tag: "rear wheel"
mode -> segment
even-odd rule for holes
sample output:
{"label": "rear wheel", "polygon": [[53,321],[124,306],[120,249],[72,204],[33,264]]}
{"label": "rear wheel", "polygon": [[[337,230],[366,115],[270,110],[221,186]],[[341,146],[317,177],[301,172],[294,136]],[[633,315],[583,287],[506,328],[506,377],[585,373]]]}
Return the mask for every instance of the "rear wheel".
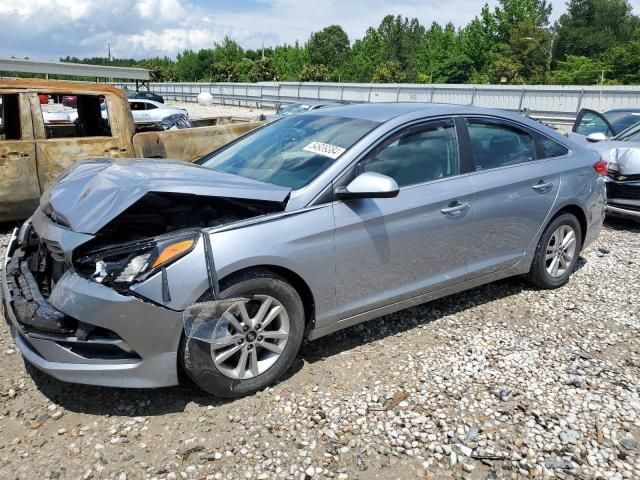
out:
{"label": "rear wheel", "polygon": [[213,328],[211,339],[182,338],[181,361],[184,371],[195,384],[207,392],[226,398],[235,398],[255,392],[277,381],[293,364],[303,339],[304,327],[304,308],[298,292],[281,277],[266,271],[250,271],[237,276],[226,283],[221,293],[221,298],[243,298],[247,300],[235,302],[222,314],[223,328]]}
{"label": "rear wheel", "polygon": [[554,289],[566,284],[577,263],[582,243],[582,234],[580,224],[576,217],[572,214],[566,213],[557,217],[548,225],[539,241],[528,277],[531,282],[541,288],[548,289]]}

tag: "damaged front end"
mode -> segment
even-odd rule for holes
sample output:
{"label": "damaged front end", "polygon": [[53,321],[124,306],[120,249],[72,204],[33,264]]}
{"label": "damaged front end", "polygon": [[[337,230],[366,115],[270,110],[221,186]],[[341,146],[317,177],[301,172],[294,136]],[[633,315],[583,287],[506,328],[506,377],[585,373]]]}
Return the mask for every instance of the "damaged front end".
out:
{"label": "damaged front end", "polygon": [[6,254],[5,267],[1,275],[3,304],[14,340],[29,362],[47,373],[66,381],[113,386],[153,387],[177,384],[177,353],[184,328],[182,311],[197,300],[209,288],[216,293],[215,270],[207,228],[214,227],[283,211],[289,190],[249,181],[179,162],[158,162],[158,168],[152,168],[151,162],[127,162],[128,168],[116,161],[94,160],[80,163],[64,174],[44,195],[40,207],[13,238]]}
{"label": "damaged front end", "polygon": [[629,142],[611,142],[611,147],[602,152],[603,157],[608,163],[608,174],[606,179],[607,197],[607,212],[613,215],[640,220],[640,148],[628,146]]}

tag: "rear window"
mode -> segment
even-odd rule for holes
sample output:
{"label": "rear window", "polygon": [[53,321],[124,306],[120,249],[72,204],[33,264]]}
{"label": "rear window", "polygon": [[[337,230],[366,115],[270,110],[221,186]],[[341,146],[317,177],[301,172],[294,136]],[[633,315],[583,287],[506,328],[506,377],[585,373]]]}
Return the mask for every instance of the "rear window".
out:
{"label": "rear window", "polygon": [[552,158],[567,155],[569,151],[566,147],[559,143],[549,138],[539,134],[538,140],[537,138],[540,151],[538,153],[538,158],[542,159],[547,158]]}
{"label": "rear window", "polygon": [[44,92],[39,94],[44,125],[47,139],[85,137],[107,137],[112,135],[105,98],[101,95],[48,94]]}

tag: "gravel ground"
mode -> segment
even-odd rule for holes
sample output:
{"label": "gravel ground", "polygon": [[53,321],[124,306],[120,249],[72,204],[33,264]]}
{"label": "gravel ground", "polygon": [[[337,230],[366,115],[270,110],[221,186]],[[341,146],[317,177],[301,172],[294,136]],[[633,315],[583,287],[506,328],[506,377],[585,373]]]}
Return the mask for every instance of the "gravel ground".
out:
{"label": "gravel ground", "polygon": [[261,114],[269,115],[276,111],[271,108],[264,108],[246,107],[227,105],[218,105],[218,104],[206,106],[200,105],[194,102],[186,102],[166,101],[167,105],[188,110],[189,117],[193,119],[217,117],[218,116],[231,116],[252,119]]}
{"label": "gravel ground", "polygon": [[[549,478],[640,478],[640,470],[640,274],[640,229],[637,224],[609,221],[596,244],[583,254],[578,270],[567,286],[555,291],[537,291],[519,279],[506,280],[391,315],[305,345],[287,380],[258,394],[231,402],[215,400],[187,386],[158,390],[119,390],[64,384],[25,366],[5,328],[0,335],[0,479],[123,479],[350,478]],[[7,227],[0,238],[0,251],[7,245]]]}

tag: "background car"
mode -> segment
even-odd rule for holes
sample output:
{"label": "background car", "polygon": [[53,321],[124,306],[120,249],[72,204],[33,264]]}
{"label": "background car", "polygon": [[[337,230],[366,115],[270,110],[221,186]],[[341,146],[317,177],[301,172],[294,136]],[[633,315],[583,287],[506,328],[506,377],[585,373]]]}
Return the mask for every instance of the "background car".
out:
{"label": "background car", "polygon": [[572,128],[572,132],[569,136],[575,140],[582,141],[599,141],[608,138],[612,138],[640,121],[640,109],[626,108],[628,109],[615,109],[600,113],[590,109],[583,109],[579,112]]}
{"label": "background car", "polygon": [[587,146],[601,154],[603,160],[608,161],[607,190],[607,212],[612,215],[624,217],[640,221],[640,123],[637,123],[609,140],[598,141],[591,140]]}
{"label": "background car", "polygon": [[135,123],[154,123],[159,122],[171,115],[181,115],[188,118],[188,112],[184,109],[172,107],[152,100],[138,99],[129,99],[129,103]]}
{"label": "background car", "polygon": [[344,105],[345,103],[341,102],[325,101],[320,101],[316,102],[293,103],[283,106],[274,114],[270,115],[262,115],[263,118],[260,118],[260,120],[272,121],[287,116],[307,111],[310,111],[322,108]]}
{"label": "background car", "polygon": [[124,387],[157,387],[177,384],[182,371],[202,389],[219,396],[236,397],[258,391],[281,378],[293,363],[304,338],[312,340],[372,318],[509,276],[524,275],[539,288],[558,288],[567,282],[583,249],[595,241],[603,224],[606,164],[597,153],[519,114],[470,107],[413,103],[409,104],[360,104],[305,112],[266,124],[199,159],[197,164],[157,159],[130,161],[100,158],[82,162],[69,169],[45,192],[34,215],[12,238],[1,275],[4,304],[14,340],[28,362],[64,381]]}
{"label": "background car", "polygon": [[136,92],[128,92],[126,97],[133,99],[139,99],[152,100],[160,103],[164,103],[164,98],[160,95],[152,92],[138,91]]}

